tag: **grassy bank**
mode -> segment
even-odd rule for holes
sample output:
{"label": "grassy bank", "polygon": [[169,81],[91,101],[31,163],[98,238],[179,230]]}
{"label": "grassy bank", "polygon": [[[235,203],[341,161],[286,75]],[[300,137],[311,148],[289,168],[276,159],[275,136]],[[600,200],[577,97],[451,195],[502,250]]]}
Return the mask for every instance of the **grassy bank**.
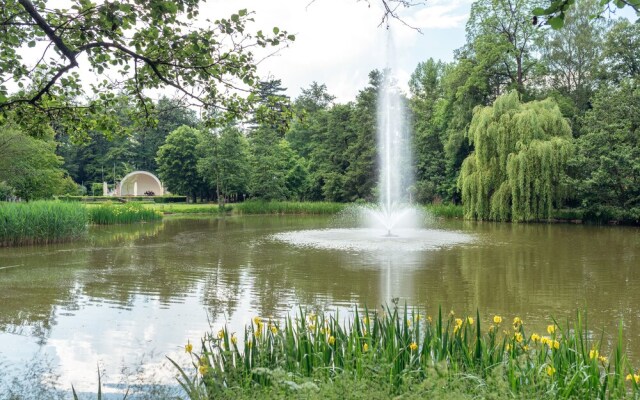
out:
{"label": "grassy bank", "polygon": [[323,202],[291,202],[287,201],[279,202],[272,202],[252,200],[239,203],[230,204],[234,213],[239,215],[256,214],[302,214],[325,215],[338,213],[345,209],[348,205],[343,203]]}
{"label": "grassy bank", "polygon": [[68,241],[76,239],[85,235],[87,228],[87,211],[82,205],[55,201],[35,201],[27,203],[0,203],[0,246],[11,246],[37,244],[44,244]]}
{"label": "grassy bank", "polygon": [[156,210],[164,214],[219,214],[219,209],[217,204],[191,204],[179,203],[177,204],[145,204],[145,208],[146,207],[150,209]]}
{"label": "grassy bank", "polygon": [[116,224],[123,224],[153,221],[162,219],[162,213],[156,210],[148,208],[143,205],[138,203],[112,204],[108,203],[87,207],[90,223],[103,225]]}
{"label": "grassy bank", "polygon": [[613,350],[608,354],[602,345],[603,335],[589,331],[580,313],[571,325],[562,326],[551,320],[545,332],[528,332],[523,321],[517,317],[508,320],[500,316],[481,317],[440,313],[432,318],[415,310],[388,308],[382,312],[356,312],[353,318],[345,319],[333,314],[315,314],[302,312],[295,318],[288,318],[282,323],[256,317],[243,333],[242,341],[226,328],[208,335],[202,340],[200,352],[189,343],[184,349],[192,355],[193,370],[185,371],[180,369],[182,385],[192,399],[219,398],[363,398],[467,398],[639,398],[640,374],[633,369],[623,353],[621,332]]}
{"label": "grassy bank", "polygon": [[446,204],[428,204],[423,206],[426,211],[433,216],[452,219],[453,218],[460,219],[464,218],[464,213],[462,205]]}

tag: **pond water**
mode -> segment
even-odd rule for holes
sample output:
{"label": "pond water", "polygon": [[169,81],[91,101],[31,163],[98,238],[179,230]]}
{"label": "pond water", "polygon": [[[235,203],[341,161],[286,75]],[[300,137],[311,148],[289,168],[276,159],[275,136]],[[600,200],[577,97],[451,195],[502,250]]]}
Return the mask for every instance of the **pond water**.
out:
{"label": "pond water", "polygon": [[455,239],[450,246],[439,243],[423,247],[400,247],[398,251],[380,246],[317,246],[296,242],[294,231],[310,230],[324,240],[322,228],[336,228],[334,217],[270,217],[258,216],[222,218],[166,218],[162,223],[131,226],[92,228],[87,241],[58,245],[0,249],[0,367],[14,373],[44,357],[58,376],[55,384],[67,391],[72,383],[80,391],[96,391],[96,365],[108,373],[103,383],[108,390],[117,390],[116,383],[135,377],[173,383],[174,370],[167,364],[166,355],[185,362],[183,347],[187,340],[196,343],[205,332],[227,323],[232,331],[240,333],[253,316],[282,317],[300,305],[317,309],[350,309],[353,304],[377,307],[398,297],[401,303],[425,307],[428,314],[437,312],[437,306],[474,315],[477,308],[487,321],[495,313],[509,319],[519,315],[530,329],[542,331],[552,316],[562,321],[573,318],[577,309],[588,309],[589,325],[598,336],[604,327],[605,341],[614,339],[618,322],[622,319],[630,355],[640,364],[640,230],[636,228],[566,225],[476,223],[461,221],[433,221],[429,233]]}

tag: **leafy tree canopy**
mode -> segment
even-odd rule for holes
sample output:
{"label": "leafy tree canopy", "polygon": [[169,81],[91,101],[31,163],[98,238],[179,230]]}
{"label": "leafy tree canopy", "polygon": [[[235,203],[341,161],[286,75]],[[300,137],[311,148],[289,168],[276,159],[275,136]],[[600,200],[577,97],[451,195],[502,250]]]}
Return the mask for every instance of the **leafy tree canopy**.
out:
{"label": "leafy tree canopy", "polygon": [[[22,125],[35,128],[45,121],[53,121],[80,136],[90,130],[117,131],[118,125],[111,117],[110,111],[117,91],[134,99],[141,115],[147,117],[153,116],[153,110],[147,94],[149,90],[167,88],[175,90],[185,103],[204,107],[205,115],[219,117],[225,115],[231,118],[247,112],[251,106],[250,97],[242,96],[242,92],[253,92],[258,86],[255,48],[279,46],[296,38],[274,26],[271,32],[250,33],[246,25],[254,19],[247,10],[241,10],[227,19],[207,20],[204,28],[192,28],[199,13],[200,0],[119,0],[104,2],[72,0],[65,9],[47,0],[5,0],[0,11],[0,104],[0,117],[6,118],[9,113]],[[81,82],[80,68],[96,73],[96,82]],[[9,81],[13,81],[19,88],[10,95]],[[35,49],[23,52],[24,46]]]}
{"label": "leafy tree canopy", "polygon": [[[576,3],[576,0],[551,0],[547,7],[538,7],[533,10],[533,24],[544,23],[549,25],[555,29],[559,29],[563,27],[565,22],[565,18],[567,14]],[[600,0],[600,11],[592,15],[593,18],[599,17],[607,11],[616,8],[620,9],[625,7],[629,7],[634,10],[639,18],[637,22],[640,22],[640,0]],[[544,20],[539,21],[537,17],[543,17]]]}
{"label": "leafy tree canopy", "polygon": [[521,103],[515,91],[497,98],[493,106],[477,109],[468,132],[469,141],[475,146],[474,152],[463,162],[458,182],[461,191],[466,219],[532,221],[550,218],[552,210],[565,196],[561,184],[564,177],[567,160],[572,153],[571,129],[552,99]]}

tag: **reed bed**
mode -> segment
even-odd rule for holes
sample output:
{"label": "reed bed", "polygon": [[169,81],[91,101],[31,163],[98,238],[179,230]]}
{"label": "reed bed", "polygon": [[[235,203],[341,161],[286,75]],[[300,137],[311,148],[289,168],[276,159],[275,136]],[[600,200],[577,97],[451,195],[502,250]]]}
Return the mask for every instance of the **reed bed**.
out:
{"label": "reed bed", "polygon": [[463,207],[461,205],[449,204],[429,204],[424,206],[424,209],[433,216],[446,218],[451,219],[455,218],[458,219],[463,219],[464,215]]}
{"label": "reed bed", "polygon": [[106,225],[113,224],[124,224],[162,220],[162,213],[158,210],[147,208],[142,204],[138,203],[115,204],[111,203],[88,207],[89,217],[90,222],[94,224]]}
{"label": "reed bed", "polygon": [[[578,313],[575,322],[561,326],[552,319],[545,332],[527,332],[523,321],[518,316],[508,321],[497,315],[483,320],[477,312],[475,316],[444,314],[441,310],[433,318],[413,309],[387,308],[380,312],[355,310],[354,316],[341,322],[338,314],[307,313],[302,310],[294,317],[288,317],[282,322],[255,317],[240,339],[226,328],[203,337],[198,353],[189,342],[184,348],[192,357],[193,370],[186,371],[174,363],[180,374],[179,382],[191,399],[220,398],[251,398],[258,395],[286,398],[293,391],[309,388],[306,398],[329,398],[346,390],[345,396],[353,398],[363,386],[377,392],[386,391],[386,397],[419,393],[417,398],[450,391],[482,397],[539,398],[567,399],[572,398],[639,398],[640,373],[632,369],[624,354],[621,327],[615,347],[606,355],[602,345],[603,337],[594,337],[587,327],[582,314]],[[337,384],[341,390],[332,390]]]}
{"label": "reed bed", "polygon": [[349,204],[326,202],[303,202],[275,201],[271,202],[255,200],[250,200],[245,202],[230,204],[235,214],[306,214],[323,215],[336,214],[344,210]]}
{"label": "reed bed", "polygon": [[84,236],[87,231],[87,214],[85,209],[82,205],[53,201],[35,201],[26,203],[16,203],[0,202],[0,246],[12,246],[42,244],[48,244],[73,240]]}

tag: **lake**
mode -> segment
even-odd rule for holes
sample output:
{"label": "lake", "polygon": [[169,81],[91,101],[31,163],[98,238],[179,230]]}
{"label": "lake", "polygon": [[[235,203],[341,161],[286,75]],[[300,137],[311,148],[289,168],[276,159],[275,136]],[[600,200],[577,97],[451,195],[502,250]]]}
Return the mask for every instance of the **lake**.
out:
{"label": "lake", "polygon": [[8,377],[44,359],[56,376],[47,376],[61,390],[95,391],[97,386],[97,364],[106,375],[102,382],[108,392],[122,390],[118,384],[148,381],[172,384],[175,370],[169,366],[165,355],[185,363],[184,345],[188,340],[197,343],[206,331],[219,329],[225,323],[242,338],[243,327],[255,316],[282,318],[302,306],[318,310],[339,310],[345,317],[356,303],[374,308],[398,298],[399,303],[420,306],[428,313],[436,314],[439,305],[460,315],[475,315],[476,308],[487,322],[495,313],[509,320],[517,315],[525,321],[527,333],[542,332],[553,316],[561,323],[575,317],[576,310],[587,309],[590,328],[597,339],[605,329],[604,341],[614,340],[621,320],[630,354],[637,365],[640,360],[640,229],[632,227],[602,227],[571,225],[479,223],[453,220],[429,222],[432,237],[466,237],[453,246],[440,243],[422,248],[402,247],[398,252],[381,244],[372,247],[296,245],[293,232],[344,227],[339,218],[310,216],[251,216],[220,218],[170,217],[159,223],[130,226],[92,227],[86,240],[70,244],[0,249],[0,368]]}

